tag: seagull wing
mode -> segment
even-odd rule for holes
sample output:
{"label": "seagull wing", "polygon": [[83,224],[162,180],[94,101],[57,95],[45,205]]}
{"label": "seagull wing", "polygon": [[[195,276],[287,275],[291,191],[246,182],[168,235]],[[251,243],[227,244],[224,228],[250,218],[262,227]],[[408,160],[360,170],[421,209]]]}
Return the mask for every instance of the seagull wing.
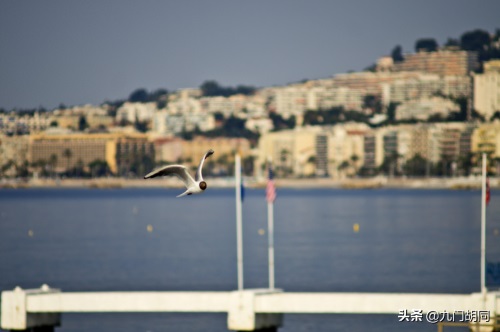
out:
{"label": "seagull wing", "polygon": [[205,159],[206,159],[213,154],[214,154],[214,150],[210,149],[210,150],[206,152],[206,153],[201,160],[196,173],[196,181],[201,181],[203,180],[202,175],[202,169]]}
{"label": "seagull wing", "polygon": [[153,171],[148,174],[144,178],[146,179],[161,176],[175,175],[183,181],[184,185],[188,188],[194,186],[195,182],[185,166],[181,165],[168,165]]}

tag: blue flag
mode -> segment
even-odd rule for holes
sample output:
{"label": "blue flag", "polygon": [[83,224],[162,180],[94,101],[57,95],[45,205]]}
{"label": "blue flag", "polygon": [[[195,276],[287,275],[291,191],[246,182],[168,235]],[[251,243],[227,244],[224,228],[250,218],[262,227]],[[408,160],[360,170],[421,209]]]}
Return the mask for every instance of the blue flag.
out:
{"label": "blue flag", "polygon": [[242,203],[244,201],[245,193],[245,188],[243,182],[243,178],[241,177],[240,191],[241,195],[241,199]]}

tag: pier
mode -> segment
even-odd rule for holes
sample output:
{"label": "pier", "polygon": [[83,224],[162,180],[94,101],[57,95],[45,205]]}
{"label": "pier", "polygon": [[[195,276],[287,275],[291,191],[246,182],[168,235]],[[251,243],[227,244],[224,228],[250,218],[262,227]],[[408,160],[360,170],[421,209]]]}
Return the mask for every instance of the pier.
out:
{"label": "pier", "polygon": [[38,289],[24,290],[18,287],[11,291],[3,291],[1,301],[1,328],[6,330],[25,331],[53,331],[54,327],[61,325],[61,313],[167,312],[174,313],[228,313],[227,325],[229,330],[242,331],[275,330],[283,324],[283,314],[289,313],[298,314],[393,314],[397,320],[401,310],[421,309],[424,314],[429,312],[484,311],[489,312],[491,322],[483,322],[480,331],[494,331],[494,323],[500,315],[500,292],[461,294],[378,293],[317,293],[287,292],[277,289],[249,289],[233,291],[207,291],[91,292],[64,292],[44,285]]}

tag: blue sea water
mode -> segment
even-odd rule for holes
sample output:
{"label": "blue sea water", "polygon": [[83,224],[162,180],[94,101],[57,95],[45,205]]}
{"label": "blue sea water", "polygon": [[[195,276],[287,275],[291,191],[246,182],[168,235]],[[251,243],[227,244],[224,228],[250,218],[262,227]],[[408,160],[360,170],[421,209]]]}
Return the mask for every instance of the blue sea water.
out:
{"label": "blue sea water", "polygon": [[[234,189],[211,189],[202,195],[176,199],[178,189],[2,189],[0,193],[0,291],[16,287],[35,288],[45,283],[65,291],[104,291],[233,290],[237,288],[236,259],[236,237]],[[470,293],[480,291],[480,191],[378,189],[374,190],[301,189],[279,189],[275,207],[276,286],[286,291],[309,292],[383,292]],[[226,314],[126,314],[63,314],[62,325],[55,331],[70,332],[97,331],[178,331],[195,332],[226,331]],[[267,233],[267,206],[263,189],[247,189],[243,205],[244,259],[244,288],[267,288]],[[396,315],[287,315],[281,332],[330,331],[436,331],[436,326],[426,323],[399,323]],[[487,212],[487,260],[493,262],[500,262],[500,205],[495,202],[496,193],[492,192],[492,200]],[[359,224],[359,232],[354,231],[353,224]]]}

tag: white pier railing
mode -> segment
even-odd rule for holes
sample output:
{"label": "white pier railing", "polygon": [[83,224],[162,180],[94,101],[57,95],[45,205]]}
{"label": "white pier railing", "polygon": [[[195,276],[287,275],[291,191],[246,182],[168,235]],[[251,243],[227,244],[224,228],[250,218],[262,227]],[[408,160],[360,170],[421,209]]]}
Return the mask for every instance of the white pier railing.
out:
{"label": "white pier railing", "polygon": [[23,330],[44,326],[59,326],[61,313],[138,312],[198,312],[202,313],[221,312],[228,312],[228,330],[248,331],[281,326],[283,313],[354,314],[397,314],[404,309],[410,310],[419,309],[423,312],[488,311],[492,320],[499,315],[500,305],[500,293],[447,294],[383,293],[313,293],[283,292],[279,290],[259,289],[225,292],[154,292],[62,292],[44,285],[40,289],[24,290],[18,287],[12,291],[3,291],[1,299],[1,328],[8,330]]}

